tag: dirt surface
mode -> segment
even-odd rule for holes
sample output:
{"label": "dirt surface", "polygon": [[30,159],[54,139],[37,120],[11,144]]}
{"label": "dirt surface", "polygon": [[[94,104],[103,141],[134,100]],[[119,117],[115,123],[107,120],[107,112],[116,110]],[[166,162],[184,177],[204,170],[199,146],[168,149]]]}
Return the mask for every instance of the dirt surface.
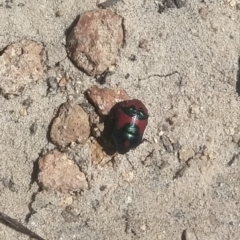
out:
{"label": "dirt surface", "polygon": [[[36,180],[35,163],[41,153],[57,148],[49,141],[48,134],[49,126],[59,106],[70,98],[80,103],[85,103],[84,91],[96,84],[95,79],[86,75],[77,69],[67,57],[65,46],[67,30],[79,14],[97,8],[97,2],[93,0],[74,1],[18,0],[14,1],[1,1],[0,8],[0,50],[10,44],[25,39],[30,39],[43,44],[48,56],[47,66],[44,78],[21,89],[18,95],[8,99],[0,96],[0,189],[1,211],[18,220],[45,239],[82,239],[86,240],[121,239],[201,240],[240,240],[240,213],[239,209],[240,189],[240,157],[235,155],[239,153],[240,125],[239,96],[236,90],[237,77],[240,71],[238,61],[240,54],[240,12],[239,1],[215,0],[197,0],[187,1],[186,7],[166,9],[159,12],[158,1],[144,0],[128,0],[120,1],[112,8],[124,18],[125,36],[125,43],[119,54],[116,67],[113,73],[107,77],[104,87],[125,89],[130,96],[140,99],[148,108],[150,114],[149,123],[144,136],[149,141],[145,141],[137,148],[124,155],[118,155],[119,160],[115,166],[94,167],[86,158],[77,163],[87,176],[90,186],[88,190],[73,195],[51,194],[40,190]],[[59,71],[66,72],[67,84],[65,90],[48,92],[47,78],[55,75]],[[0,223],[0,239],[30,239],[25,236]],[[81,145],[72,145],[70,151],[81,152]],[[26,108],[26,99],[30,99],[30,105]]]}

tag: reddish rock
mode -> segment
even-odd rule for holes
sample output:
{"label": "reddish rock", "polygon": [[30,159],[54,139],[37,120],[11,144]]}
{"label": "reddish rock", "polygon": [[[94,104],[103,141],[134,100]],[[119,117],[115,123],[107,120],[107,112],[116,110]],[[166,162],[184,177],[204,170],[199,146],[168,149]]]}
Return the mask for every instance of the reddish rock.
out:
{"label": "reddish rock", "polygon": [[39,171],[38,180],[45,190],[52,191],[57,191],[62,193],[77,192],[87,188],[88,186],[85,175],[81,172],[76,164],[70,159],[66,153],[62,153],[57,150],[55,150],[40,158],[38,163],[40,172]]}
{"label": "reddish rock", "polygon": [[100,10],[95,10],[87,12],[81,15],[76,25],[71,31],[67,38],[67,51],[70,58],[80,69],[84,70],[87,74],[91,75],[95,75],[103,73],[106,70],[112,65],[116,63],[117,54],[119,49],[123,43],[123,21],[122,17],[118,15],[109,9],[102,9]]}
{"label": "reddish rock", "polygon": [[54,120],[52,126],[51,125],[50,135],[52,142],[57,145],[63,146],[69,144],[73,142],[85,143],[88,138],[90,134],[90,128],[88,119],[88,115],[86,113],[80,106],[76,104],[72,105],[69,103],[64,103],[59,109],[57,116]]}
{"label": "reddish rock", "polygon": [[43,59],[44,55],[44,50],[42,45],[30,40],[23,40],[20,42],[11,44],[5,49],[3,53],[0,57],[0,88],[1,92],[5,95],[12,94],[16,94],[19,89],[32,82],[42,79],[44,74],[44,70],[42,64]]}
{"label": "reddish rock", "polygon": [[128,95],[125,90],[114,89],[104,88],[100,88],[96,86],[93,86],[92,88],[87,91],[88,96],[90,100],[94,105],[97,109],[100,115],[107,115],[113,106],[117,103],[122,101],[129,100],[130,98]]}

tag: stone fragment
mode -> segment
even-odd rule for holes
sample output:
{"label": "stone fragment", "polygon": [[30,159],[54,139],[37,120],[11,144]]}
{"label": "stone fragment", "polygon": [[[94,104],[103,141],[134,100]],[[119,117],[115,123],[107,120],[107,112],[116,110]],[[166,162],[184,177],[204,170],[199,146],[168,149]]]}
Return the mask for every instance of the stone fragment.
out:
{"label": "stone fragment", "polygon": [[230,6],[232,7],[236,6],[237,3],[236,0],[231,0],[229,3]]}
{"label": "stone fragment", "polygon": [[28,114],[27,109],[25,108],[21,108],[19,111],[19,115],[22,117],[29,115]]}
{"label": "stone fragment", "polygon": [[22,40],[22,41],[9,45],[3,52],[0,56],[0,89],[4,96],[16,94],[21,89],[28,84],[35,81],[42,79],[44,74],[44,70],[42,64],[44,56],[44,49],[42,45],[30,40]]}
{"label": "stone fragment", "polygon": [[192,114],[196,115],[200,113],[200,107],[198,105],[194,104],[192,104],[189,109],[189,113]]}
{"label": "stone fragment", "polygon": [[101,163],[106,155],[103,150],[103,149],[96,140],[93,139],[91,142],[89,142],[90,149],[91,153],[90,152],[91,158],[91,160],[93,165],[97,165]]}
{"label": "stone fragment", "polygon": [[185,162],[186,161],[187,161],[195,155],[195,153],[193,149],[187,146],[183,146],[179,151],[179,158],[180,160]]}
{"label": "stone fragment", "polygon": [[187,229],[183,231],[182,235],[182,239],[189,240],[196,240],[199,238],[196,236],[195,229]]}
{"label": "stone fragment", "polygon": [[215,152],[211,152],[207,154],[209,155],[207,156],[209,160],[215,160],[217,157],[217,153]]}
{"label": "stone fragment", "polygon": [[86,12],[81,15],[77,23],[73,28],[67,38],[67,52],[69,57],[80,69],[84,70],[87,74],[92,75],[102,74],[105,71],[111,66],[115,64],[119,48],[120,48],[123,43],[123,21],[122,17],[118,15],[109,9],[100,9]]}
{"label": "stone fragment", "polygon": [[204,19],[206,19],[209,13],[209,11],[207,7],[201,7],[199,10],[199,12],[200,16]]}
{"label": "stone fragment", "polygon": [[72,142],[77,142],[82,144],[86,142],[87,139],[90,134],[90,128],[88,118],[88,116],[84,110],[77,104],[76,104],[65,103],[60,106],[57,116],[53,121],[50,132],[50,137],[53,143],[57,145],[64,146],[71,143]]}
{"label": "stone fragment", "polygon": [[132,171],[128,171],[122,174],[123,180],[129,183],[131,183],[133,181],[134,177],[134,173]]}
{"label": "stone fragment", "polygon": [[39,167],[39,171],[38,180],[45,190],[50,191],[57,191],[63,193],[78,192],[87,188],[88,186],[85,175],[81,172],[76,164],[70,159],[66,153],[62,153],[57,150],[55,150],[45,155],[39,159],[38,163]]}
{"label": "stone fragment", "polygon": [[117,103],[122,101],[129,100],[130,98],[126,92],[125,90],[114,89],[104,88],[100,88],[96,86],[94,86],[88,90],[87,93],[88,96],[90,100],[94,105],[97,109],[100,115],[107,115],[113,106]]}

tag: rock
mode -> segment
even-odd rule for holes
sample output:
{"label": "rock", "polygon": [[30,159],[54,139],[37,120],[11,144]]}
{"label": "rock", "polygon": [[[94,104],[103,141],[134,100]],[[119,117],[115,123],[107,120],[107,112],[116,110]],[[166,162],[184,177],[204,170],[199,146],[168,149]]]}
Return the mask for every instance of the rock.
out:
{"label": "rock", "polygon": [[52,191],[57,191],[63,193],[77,192],[87,188],[88,186],[85,175],[81,172],[76,164],[70,159],[66,153],[62,153],[57,150],[55,150],[45,155],[39,159],[38,163],[39,167],[39,171],[38,180],[45,190]]}
{"label": "rock", "polygon": [[43,59],[44,55],[44,49],[42,45],[30,40],[23,40],[20,42],[11,44],[5,49],[0,57],[0,89],[4,96],[15,94],[21,89],[28,84],[35,81],[42,79],[44,74],[44,70],[42,64]]}
{"label": "rock", "polygon": [[184,230],[182,234],[182,238],[180,239],[191,240],[195,240],[199,239],[196,235],[195,231],[196,233],[195,229],[187,229],[185,230]]}
{"label": "rock", "polygon": [[97,141],[93,139],[90,143],[89,141],[89,145],[91,152],[91,160],[93,165],[97,165],[101,163],[106,155],[103,150],[103,148],[99,145]]}
{"label": "rock", "polygon": [[131,183],[133,181],[134,177],[134,173],[132,171],[128,171],[122,174],[122,176],[123,180],[129,183]]}
{"label": "rock", "polygon": [[209,160],[215,160],[217,157],[217,153],[215,152],[210,152],[210,154],[209,152],[207,156]]}
{"label": "rock", "polygon": [[195,155],[195,153],[193,149],[187,146],[183,146],[179,151],[179,159],[183,161],[187,161]]}
{"label": "rock", "polygon": [[80,69],[84,70],[87,74],[92,75],[102,74],[105,71],[111,66],[116,63],[117,54],[119,49],[123,43],[123,21],[122,17],[118,15],[109,9],[103,9],[97,10],[89,11],[81,15],[77,23],[73,28],[67,38],[67,52],[69,57]]}
{"label": "rock", "polygon": [[189,113],[192,114],[196,115],[200,113],[200,107],[198,105],[194,104],[192,104],[189,109]]}
{"label": "rock", "polygon": [[228,0],[230,6],[232,7],[236,6],[237,3],[236,0],[229,0],[231,1]]}
{"label": "rock", "polygon": [[207,7],[201,7],[199,10],[199,12],[200,16],[204,19],[206,19],[209,13],[209,11]]}
{"label": "rock", "polygon": [[114,89],[104,88],[100,88],[96,86],[93,86],[92,88],[87,91],[87,93],[88,97],[97,109],[99,114],[102,115],[107,115],[113,106],[117,103],[122,101],[129,100],[130,98],[126,92],[125,90]]}
{"label": "rock", "polygon": [[88,138],[90,134],[90,128],[88,119],[88,115],[86,113],[79,105],[75,104],[71,105],[70,103],[65,103],[60,106],[57,116],[54,120],[51,127],[50,133],[50,137],[53,143],[57,145],[64,146],[71,143],[72,142],[77,142],[82,144],[85,143]]}

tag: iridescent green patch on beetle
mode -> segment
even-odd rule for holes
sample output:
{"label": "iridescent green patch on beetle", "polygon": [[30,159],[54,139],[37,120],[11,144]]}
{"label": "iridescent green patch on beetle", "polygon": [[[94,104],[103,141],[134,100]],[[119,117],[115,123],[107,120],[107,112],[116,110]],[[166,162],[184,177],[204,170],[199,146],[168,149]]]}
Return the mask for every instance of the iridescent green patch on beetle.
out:
{"label": "iridescent green patch on beetle", "polygon": [[122,107],[123,112],[132,117],[136,117],[140,120],[146,120],[148,119],[148,115],[146,114],[142,108],[138,109],[137,109],[133,106],[129,107]]}

